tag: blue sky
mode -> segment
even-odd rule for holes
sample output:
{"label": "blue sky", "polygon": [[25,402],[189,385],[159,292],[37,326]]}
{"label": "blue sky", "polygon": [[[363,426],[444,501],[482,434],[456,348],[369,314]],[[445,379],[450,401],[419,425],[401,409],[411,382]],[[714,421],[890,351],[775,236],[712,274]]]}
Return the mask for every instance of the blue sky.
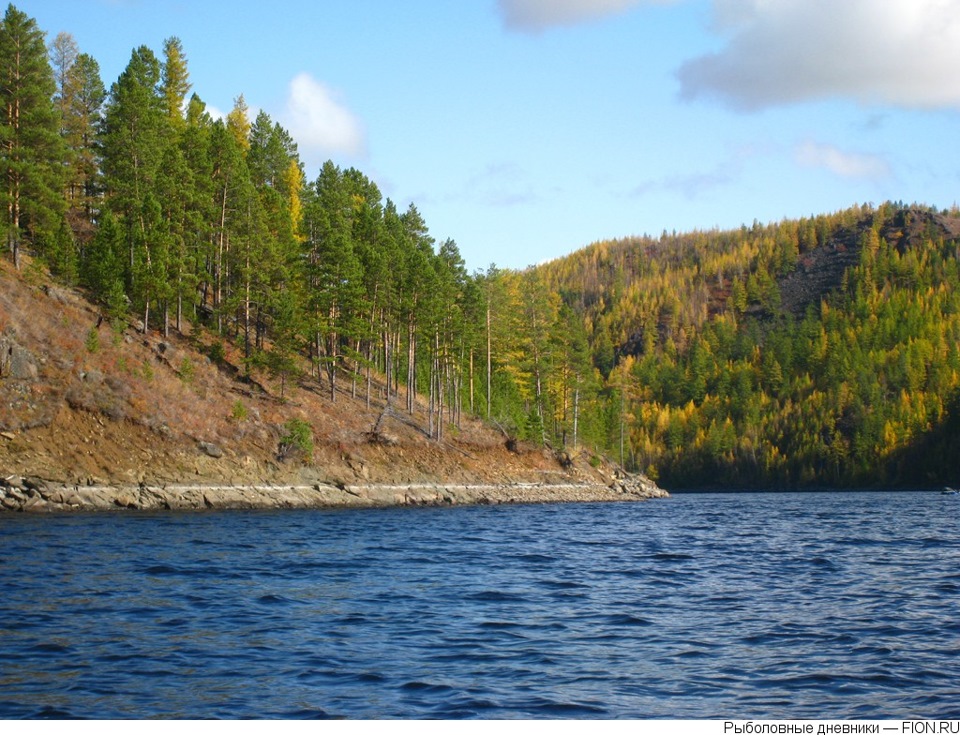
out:
{"label": "blue sky", "polygon": [[215,111],[228,112],[237,94],[288,129],[297,141],[309,181],[315,179],[324,160],[360,169],[402,208],[414,201],[436,240],[455,239],[471,271],[491,264],[518,269],[571,252],[597,240],[773,221],[839,210],[856,203],[898,200],[950,207],[960,199],[960,0],[355,0],[21,0],[14,5],[36,19],[50,40],[63,30],[98,61],[108,89],[139,44],[161,54],[164,38],[176,35],[183,41],[194,91]]}

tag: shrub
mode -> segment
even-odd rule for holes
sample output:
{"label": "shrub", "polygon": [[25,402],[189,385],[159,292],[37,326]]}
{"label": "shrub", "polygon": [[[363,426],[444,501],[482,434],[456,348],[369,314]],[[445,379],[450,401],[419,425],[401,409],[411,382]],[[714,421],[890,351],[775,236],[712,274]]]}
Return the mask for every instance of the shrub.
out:
{"label": "shrub", "polygon": [[313,447],[313,434],[310,425],[302,419],[295,418],[288,420],[284,426],[286,432],[279,443],[279,454],[281,458],[286,458],[299,451],[306,456],[312,455]]}
{"label": "shrub", "polygon": [[208,348],[208,355],[213,363],[223,363],[226,359],[226,354],[223,342],[219,340],[215,340]]}
{"label": "shrub", "polygon": [[183,382],[188,384],[193,381],[195,370],[193,363],[189,358],[185,357],[181,362],[178,372],[179,377]]}
{"label": "shrub", "polygon": [[100,348],[99,332],[96,326],[93,326],[89,331],[86,338],[85,344],[87,351],[93,354],[98,352]]}
{"label": "shrub", "polygon": [[235,421],[240,422],[246,420],[248,415],[248,411],[244,403],[239,398],[232,406],[231,416]]}

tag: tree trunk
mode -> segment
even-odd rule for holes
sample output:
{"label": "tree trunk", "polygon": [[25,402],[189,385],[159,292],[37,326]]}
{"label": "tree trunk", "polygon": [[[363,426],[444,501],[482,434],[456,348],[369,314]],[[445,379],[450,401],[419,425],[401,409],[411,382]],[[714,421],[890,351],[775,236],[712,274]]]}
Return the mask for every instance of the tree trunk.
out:
{"label": "tree trunk", "polygon": [[579,386],[578,384],[574,391],[573,410],[573,444],[574,452],[578,451],[578,420]]}
{"label": "tree trunk", "polygon": [[491,330],[491,313],[489,296],[487,301],[486,320],[487,348],[487,370],[486,379],[487,399],[486,414],[488,421],[491,417],[491,394],[492,372]]}

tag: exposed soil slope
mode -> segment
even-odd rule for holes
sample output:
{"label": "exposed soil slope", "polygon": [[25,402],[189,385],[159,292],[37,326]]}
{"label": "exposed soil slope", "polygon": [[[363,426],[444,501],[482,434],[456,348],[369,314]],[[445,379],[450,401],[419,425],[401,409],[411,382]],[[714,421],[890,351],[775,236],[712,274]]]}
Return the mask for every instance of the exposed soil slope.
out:
{"label": "exposed soil slope", "polygon": [[[778,282],[783,312],[802,317],[808,305],[818,305],[822,298],[840,287],[847,269],[858,264],[860,260],[860,236],[873,224],[873,214],[853,227],[844,229],[835,234],[826,244],[802,255],[797,268]],[[880,229],[879,236],[902,252],[908,248],[918,246],[925,237],[953,239],[960,237],[960,218],[949,216],[924,209],[914,208],[900,211]]]}
{"label": "exposed soil slope", "polygon": [[[81,293],[54,284],[38,269],[27,266],[20,275],[6,261],[0,262],[0,485],[15,486],[17,478],[31,478],[43,485],[90,487],[239,486],[271,485],[348,487],[382,485],[515,485],[519,483],[605,486],[614,484],[615,469],[606,463],[593,468],[586,453],[570,459],[536,447],[508,446],[504,436],[477,420],[464,418],[459,428],[450,427],[443,442],[432,441],[425,432],[426,414],[422,408],[411,416],[400,408],[405,402],[401,395],[387,412],[381,383],[361,381],[353,387],[348,380],[334,402],[314,379],[305,379],[280,395],[280,386],[264,374],[245,379],[237,366],[243,363],[233,347],[202,330],[144,334],[130,325],[117,331]],[[284,455],[280,448],[291,418],[309,423],[315,447],[309,456],[297,451]],[[377,437],[369,434],[383,414]]]}

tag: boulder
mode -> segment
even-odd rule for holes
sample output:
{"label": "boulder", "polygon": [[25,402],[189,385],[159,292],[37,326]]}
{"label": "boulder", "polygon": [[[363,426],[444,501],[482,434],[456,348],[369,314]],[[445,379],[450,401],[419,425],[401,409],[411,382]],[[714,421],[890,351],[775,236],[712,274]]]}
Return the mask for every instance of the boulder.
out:
{"label": "boulder", "polygon": [[113,502],[117,506],[124,508],[136,509],[140,506],[138,499],[132,494],[128,492],[122,492],[115,497]]}
{"label": "boulder", "polygon": [[215,444],[201,441],[197,444],[200,451],[213,458],[221,458],[223,455],[223,450]]}
{"label": "boulder", "polygon": [[14,380],[33,381],[39,377],[37,362],[32,353],[15,342],[10,336],[0,336],[0,378],[9,378]]}

